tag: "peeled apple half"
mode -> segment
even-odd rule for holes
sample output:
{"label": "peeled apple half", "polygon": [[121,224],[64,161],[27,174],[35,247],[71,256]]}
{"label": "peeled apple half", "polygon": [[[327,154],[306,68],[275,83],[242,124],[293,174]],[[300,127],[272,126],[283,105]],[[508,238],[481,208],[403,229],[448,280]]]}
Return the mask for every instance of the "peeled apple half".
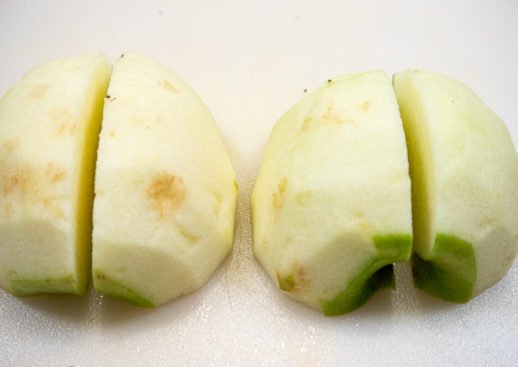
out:
{"label": "peeled apple half", "polygon": [[102,117],[102,106],[112,66],[105,56],[97,54],[46,63],[34,68],[0,100],[0,286],[17,296],[25,296],[47,293],[61,293],[84,294],[90,278],[91,220],[94,168],[97,139]]}
{"label": "peeled apple half", "polygon": [[416,286],[443,299],[458,302],[465,302],[495,283],[505,275],[515,259],[518,249],[518,158],[510,136],[503,122],[468,87],[456,80],[436,73],[411,70],[394,75],[394,83],[407,136],[411,167],[414,221],[414,254],[413,258],[414,278]]}
{"label": "peeled apple half", "polygon": [[286,294],[330,315],[336,315],[351,311],[365,303],[377,289],[393,285],[392,263],[409,259],[412,245],[411,192],[405,137],[396,99],[391,83],[383,71],[375,71],[361,74],[344,76],[329,81],[295,105],[279,120],[272,131],[252,197],[254,248],[255,254],[271,277]]}
{"label": "peeled apple half", "polygon": [[115,63],[104,111],[104,117],[99,146],[95,186],[93,245],[93,277],[95,289],[99,292],[121,298],[137,305],[153,307],[198,288],[204,283],[231,249],[236,205],[237,187],[233,170],[213,118],[204,104],[188,85],[166,68],[142,56],[126,54]]}

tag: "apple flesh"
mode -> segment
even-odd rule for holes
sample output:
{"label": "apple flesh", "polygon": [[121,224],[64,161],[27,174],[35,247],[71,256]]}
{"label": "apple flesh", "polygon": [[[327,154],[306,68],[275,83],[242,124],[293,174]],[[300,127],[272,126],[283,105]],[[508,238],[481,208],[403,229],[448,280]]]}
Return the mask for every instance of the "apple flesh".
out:
{"label": "apple flesh", "polygon": [[400,261],[407,261],[411,253],[412,232],[411,213],[411,188],[405,138],[394,92],[385,72],[378,71],[340,77],[328,82],[307,96],[281,117],[272,131],[252,197],[253,230],[255,254],[270,276],[288,295],[329,315],[337,315],[352,311],[366,302],[377,289],[393,285],[392,263]]}
{"label": "apple flesh", "polygon": [[413,258],[414,278],[416,286],[443,299],[456,302],[465,302],[492,285],[504,276],[512,264],[518,250],[518,159],[509,134],[504,124],[480,99],[473,91],[458,81],[436,73],[411,70],[395,75],[394,82],[408,143],[412,181],[414,236],[414,254]]}
{"label": "apple flesh", "polygon": [[25,296],[47,293],[61,293],[84,294],[90,277],[91,208],[93,199],[93,179],[97,139],[102,117],[102,107],[112,66],[105,56],[96,54],[45,63],[33,69],[0,100],[0,224],[0,286],[18,296]]}
{"label": "apple flesh", "polygon": [[93,245],[93,279],[95,288],[98,292],[120,298],[137,305],[149,307],[157,306],[200,287],[210,276],[230,250],[232,245],[237,189],[234,173],[213,118],[204,104],[185,82],[166,68],[142,56],[127,53],[116,62],[109,88],[99,145],[95,186]]}

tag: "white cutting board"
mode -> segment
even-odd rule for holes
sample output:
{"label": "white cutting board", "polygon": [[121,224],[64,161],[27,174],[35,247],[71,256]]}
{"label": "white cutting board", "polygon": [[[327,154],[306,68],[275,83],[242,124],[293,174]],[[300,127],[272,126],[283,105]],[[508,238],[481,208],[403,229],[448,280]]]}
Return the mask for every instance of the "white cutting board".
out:
{"label": "white cutting board", "polygon": [[83,1],[4,1],[0,2],[0,95],[28,70],[40,62],[92,51],[104,51],[113,59],[125,51],[139,52],[148,55],[179,73],[201,95],[217,119],[238,177],[240,189],[234,251],[202,289],[155,310],[142,309],[90,293],[88,297],[56,296],[17,299],[0,290],[0,366],[394,366],[518,366],[518,263],[499,284],[463,306],[438,301],[412,288],[408,267],[397,266],[398,291],[380,291],[361,309],[343,317],[327,318],[279,293],[252,255],[249,199],[270,129],[279,116],[313,87],[335,75],[382,68],[391,73],[411,67],[443,72],[466,82],[506,121],[517,145],[518,136],[518,1],[503,1],[213,1]]}

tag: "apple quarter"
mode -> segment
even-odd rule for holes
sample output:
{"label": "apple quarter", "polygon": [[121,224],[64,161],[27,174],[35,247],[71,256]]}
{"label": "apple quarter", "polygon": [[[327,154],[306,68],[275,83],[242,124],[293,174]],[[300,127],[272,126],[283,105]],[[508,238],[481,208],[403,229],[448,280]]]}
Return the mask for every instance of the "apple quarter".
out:
{"label": "apple quarter", "polygon": [[93,281],[97,292],[117,297],[141,306],[154,307],[198,288],[206,281],[231,249],[232,243],[237,190],[234,172],[212,115],[200,99],[184,81],[164,67],[147,58],[133,54],[125,54],[115,64],[105,104],[102,130],[100,136],[96,174],[93,225]]}
{"label": "apple quarter", "polygon": [[412,230],[411,213],[411,189],[405,137],[394,92],[389,79],[382,70],[360,74],[342,76],[329,81],[303,99],[282,116],[273,128],[252,197],[253,233],[255,255],[280,289],[290,296],[329,315],[337,315],[352,311],[366,302],[377,289],[393,285],[392,263],[407,260],[411,253]]}
{"label": "apple quarter", "polygon": [[91,225],[94,168],[97,139],[101,123],[103,102],[111,71],[111,64],[104,55],[94,54],[45,63],[36,67],[24,76],[19,83],[6,93],[0,104],[0,285],[18,297],[47,293],[61,293],[84,294],[90,279]]}
{"label": "apple quarter", "polygon": [[412,181],[414,222],[414,253],[413,257],[414,281],[417,287],[446,300],[458,302],[465,302],[492,285],[505,275],[512,264],[518,250],[518,158],[510,136],[504,124],[480,99],[472,90],[457,80],[435,73],[413,70],[408,70],[395,75],[394,82],[408,142]]}

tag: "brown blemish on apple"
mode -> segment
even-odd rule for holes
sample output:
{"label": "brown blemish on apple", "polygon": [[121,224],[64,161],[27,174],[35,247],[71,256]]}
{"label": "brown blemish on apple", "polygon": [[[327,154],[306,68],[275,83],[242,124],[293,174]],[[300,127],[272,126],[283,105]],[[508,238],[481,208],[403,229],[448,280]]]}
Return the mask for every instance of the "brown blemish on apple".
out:
{"label": "brown blemish on apple", "polygon": [[370,103],[369,101],[365,101],[361,106],[364,111],[366,111],[370,110]]}
{"label": "brown blemish on apple", "polygon": [[29,98],[32,99],[41,99],[46,93],[49,87],[49,83],[38,83],[33,87],[29,93]]}
{"label": "brown blemish on apple", "polygon": [[178,90],[172,83],[165,79],[160,82],[160,86],[161,86],[165,89],[171,92],[176,93],[178,92]]}
{"label": "brown blemish on apple", "polygon": [[114,138],[115,136],[116,135],[114,130],[110,130],[108,134],[108,135],[110,138]]}
{"label": "brown blemish on apple", "polygon": [[292,272],[287,275],[281,275],[282,273],[278,271],[276,273],[278,281],[279,288],[287,292],[295,293],[306,290],[310,287],[310,282],[307,276],[306,271],[303,265],[299,263],[295,263],[292,267]]}
{"label": "brown blemish on apple", "polygon": [[3,173],[1,178],[2,188],[1,192],[3,197],[11,195],[17,192],[24,195],[28,192],[31,180],[32,180],[34,173],[30,167],[26,166],[21,166],[14,169],[10,169],[5,167],[3,164]]}
{"label": "brown blemish on apple", "polygon": [[322,124],[333,124],[340,125],[349,124],[353,124],[356,122],[353,120],[343,119],[335,110],[333,106],[334,105],[329,105],[326,110],[326,111],[322,117]]}
{"label": "brown blemish on apple", "polygon": [[161,172],[154,177],[147,189],[147,194],[151,201],[154,209],[158,214],[161,219],[175,212],[184,202],[186,195],[186,189],[183,181],[181,177],[178,177],[166,172]]}
{"label": "brown blemish on apple", "polygon": [[51,183],[55,184],[59,182],[64,180],[66,173],[65,171],[59,168],[59,166],[54,163],[48,163],[45,172],[45,174],[49,179]]}
{"label": "brown blemish on apple", "polygon": [[71,112],[64,108],[59,107],[51,110],[50,116],[54,122],[56,127],[56,131],[57,135],[73,135],[76,129],[77,125],[75,121],[74,117]]}
{"label": "brown blemish on apple", "polygon": [[286,190],[287,184],[287,179],[288,178],[284,177],[279,181],[278,185],[277,190],[272,196],[272,205],[276,214],[282,209],[285,199],[284,195]]}

